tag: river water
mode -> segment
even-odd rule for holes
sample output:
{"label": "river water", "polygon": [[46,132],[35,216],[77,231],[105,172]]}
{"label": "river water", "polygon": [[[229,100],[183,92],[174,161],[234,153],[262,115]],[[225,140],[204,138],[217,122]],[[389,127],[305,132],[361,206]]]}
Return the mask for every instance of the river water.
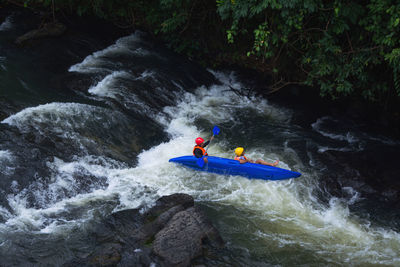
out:
{"label": "river water", "polygon": [[[209,260],[210,265],[229,266],[311,265],[400,266],[399,212],[391,198],[398,193],[395,189],[375,187],[363,181],[358,157],[348,164],[347,157],[369,154],[377,148],[381,151],[400,148],[400,142],[380,134],[365,132],[352,121],[344,122],[334,116],[323,115],[300,122],[302,111],[248,94],[245,83],[235,72],[204,70],[149,41],[145,34],[137,32],[119,39],[113,43],[86,53],[76,48],[64,52],[72,63],[64,68],[34,60],[41,59],[34,48],[17,48],[11,43],[22,31],[12,15],[0,22],[0,96],[3,118],[0,124],[0,251],[3,265],[60,265],[75,257],[85,255],[93,246],[88,237],[93,224],[115,211],[138,207],[149,208],[159,196],[180,192],[190,194],[209,216],[226,242],[226,249]],[[261,158],[269,161],[280,160],[279,167],[301,172],[302,176],[295,180],[265,181],[197,172],[168,163],[168,158],[190,154],[197,136],[209,138],[213,125],[218,125],[222,131],[209,148],[209,154],[231,158],[235,146],[245,146],[249,158]],[[84,47],[87,41],[77,37],[75,41]]]}

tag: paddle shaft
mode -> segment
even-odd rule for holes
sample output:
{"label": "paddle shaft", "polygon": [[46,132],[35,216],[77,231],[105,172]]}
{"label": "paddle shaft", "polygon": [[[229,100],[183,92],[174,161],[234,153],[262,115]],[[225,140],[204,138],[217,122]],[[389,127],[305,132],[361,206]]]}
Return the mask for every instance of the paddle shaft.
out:
{"label": "paddle shaft", "polygon": [[[207,155],[208,148],[210,147],[212,140],[211,138],[210,142],[207,147],[205,151]],[[214,137],[214,134],[211,136]]]}

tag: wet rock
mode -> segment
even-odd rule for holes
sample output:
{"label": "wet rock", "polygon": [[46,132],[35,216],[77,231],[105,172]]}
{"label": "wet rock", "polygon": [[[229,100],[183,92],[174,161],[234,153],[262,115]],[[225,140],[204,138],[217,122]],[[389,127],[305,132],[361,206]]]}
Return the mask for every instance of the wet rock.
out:
{"label": "wet rock", "polygon": [[190,195],[184,194],[172,194],[174,195],[164,196],[160,198],[156,201],[156,205],[146,213],[146,217],[157,216],[169,209],[169,208],[180,205],[185,209],[194,206],[194,199]]}
{"label": "wet rock", "polygon": [[29,41],[36,39],[38,39],[48,37],[53,37],[62,35],[66,30],[66,26],[63,24],[59,22],[51,22],[53,23],[48,23],[44,24],[42,28],[32,30],[21,36],[16,39],[15,43],[18,45],[22,45]]}
{"label": "wet rock", "polygon": [[86,258],[82,259],[75,259],[68,262],[63,265],[64,267],[87,266],[115,266],[121,261],[122,257],[120,253],[121,249],[121,245],[117,243],[113,244],[104,244],[100,246],[91,255]]}
{"label": "wet rock", "polygon": [[210,240],[220,241],[216,232],[216,229],[210,224],[206,218],[200,211],[193,207],[186,210],[176,213],[162,230],[156,234],[153,246],[153,250],[155,254],[163,259],[168,265],[179,266],[189,266],[192,259],[193,259],[202,255],[202,242],[209,237]]}
{"label": "wet rock", "polygon": [[[125,251],[122,255],[121,261],[120,261],[118,265],[121,266],[151,266],[152,263],[154,263],[149,255],[150,255],[151,251],[150,249],[136,249],[132,251]],[[135,265],[132,264],[135,263]]]}
{"label": "wet rock", "polygon": [[6,97],[0,95],[0,121],[4,120],[5,119],[11,115],[17,112],[22,108],[11,100],[6,98]]}
{"label": "wet rock", "polygon": [[119,263],[121,259],[121,255],[120,253],[121,249],[121,245],[117,243],[118,244],[107,244],[103,246],[100,250],[93,255],[92,256],[88,262],[90,265],[101,266],[106,266],[115,265]]}
{"label": "wet rock", "polygon": [[224,244],[219,234],[199,208],[195,207],[193,198],[185,194],[173,194],[173,195],[161,197],[150,210],[142,214],[139,209],[126,210],[114,213],[98,224],[92,235],[92,240],[96,245],[96,249],[83,258],[73,259],[63,265],[65,266],[149,266],[154,263],[158,266],[189,266],[195,258],[197,260],[203,256],[206,249],[220,249]]}
{"label": "wet rock", "polygon": [[137,230],[134,235],[136,239],[140,242],[140,241],[144,241],[147,243],[151,243],[154,238],[154,235],[165,227],[165,226],[174,215],[184,209],[182,205],[179,205],[172,207],[159,215],[156,219],[150,218],[146,219],[149,220],[153,220],[142,227]]}

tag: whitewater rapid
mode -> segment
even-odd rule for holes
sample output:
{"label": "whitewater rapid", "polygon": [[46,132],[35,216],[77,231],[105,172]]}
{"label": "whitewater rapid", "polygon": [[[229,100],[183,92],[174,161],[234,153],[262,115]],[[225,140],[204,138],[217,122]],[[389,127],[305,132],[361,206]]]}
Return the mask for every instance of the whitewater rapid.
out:
{"label": "whitewater rapid", "polygon": [[[366,265],[400,265],[400,234],[390,229],[375,227],[351,214],[348,205],[357,201],[360,195],[351,188],[346,188],[350,196],[347,200],[331,196],[328,204],[321,202],[315,194],[320,191],[318,180],[323,179],[312,165],[301,161],[296,151],[285,139],[291,139],[294,134],[290,129],[291,111],[276,107],[261,99],[236,94],[243,86],[232,73],[211,72],[220,83],[207,87],[202,85],[193,91],[187,91],[175,81],[175,91],[164,97],[165,101],[173,99],[173,104],[165,105],[159,110],[144,99],[139,92],[130,90],[126,83],[143,79],[160,80],[157,71],[148,70],[133,72],[119,68],[119,64],[106,59],[112,56],[131,55],[141,57],[150,56],[152,52],[138,46],[141,41],[140,36],[134,35],[121,39],[114,45],[87,57],[80,63],[70,67],[70,71],[85,73],[98,73],[103,75],[88,90],[88,98],[93,97],[106,103],[112,99],[131,109],[143,112],[163,128],[169,139],[140,152],[135,166],[103,155],[91,154],[89,148],[97,145],[100,138],[108,139],[115,130],[128,132],[141,125],[132,125],[125,115],[108,107],[99,107],[88,104],[55,102],[27,108],[1,122],[21,131],[56,136],[73,144],[82,151],[69,162],[56,157],[46,163],[51,174],[49,186],[40,186],[40,179],[35,187],[22,189],[14,182],[15,193],[6,196],[11,210],[0,208],[0,216],[6,220],[0,225],[1,233],[24,231],[57,235],[75,231],[98,218],[120,210],[140,207],[144,210],[152,206],[158,197],[180,192],[192,195],[196,201],[212,205],[233,207],[243,213],[243,217],[251,215],[253,224],[244,235],[258,245],[263,244],[268,248],[264,253],[283,250],[294,251],[303,250],[315,254],[333,264]],[[222,131],[220,136],[216,137],[209,149],[210,155],[231,158],[235,147],[247,142],[247,133],[243,125],[254,116],[262,123],[282,126],[282,143],[269,146],[267,135],[253,142],[259,145],[247,147],[247,155],[251,158],[260,158],[270,161],[280,159],[279,167],[302,172],[301,178],[295,180],[275,181],[250,180],[242,177],[226,176],[193,171],[167,162],[170,158],[190,154],[196,137],[210,138],[212,125],[219,125]],[[311,126],[325,136],[347,142],[350,146],[359,140],[350,134],[341,135],[329,133],[319,129],[322,119]],[[0,163],[12,161],[14,156],[13,151],[0,150]],[[91,177],[91,183],[82,190],[83,182],[76,179],[77,174]],[[34,208],[28,205],[28,190],[36,197],[37,204]],[[155,94],[162,94],[162,84],[155,90]],[[219,229],[225,233],[230,232],[228,224],[226,229]],[[233,133],[230,129],[243,129]],[[254,247],[242,249],[258,250]],[[273,149],[280,146],[281,150]],[[234,247],[239,245],[227,244]]]}

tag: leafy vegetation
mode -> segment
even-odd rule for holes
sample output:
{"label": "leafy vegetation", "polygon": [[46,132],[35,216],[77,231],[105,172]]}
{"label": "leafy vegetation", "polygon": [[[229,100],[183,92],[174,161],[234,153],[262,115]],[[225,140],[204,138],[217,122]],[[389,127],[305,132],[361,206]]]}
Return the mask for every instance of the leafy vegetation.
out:
{"label": "leafy vegetation", "polygon": [[[275,85],[277,90],[284,85],[294,81],[304,85],[318,86],[322,95],[329,95],[334,98],[342,96],[358,95],[373,101],[385,101],[385,98],[395,95],[400,96],[399,88],[400,6],[400,2],[388,0],[355,1],[289,0],[284,1],[268,0],[249,1],[245,0],[219,0],[217,10],[223,20],[229,20],[231,24],[228,34],[228,40],[232,43],[233,39],[248,38],[252,34],[252,47],[249,43],[247,55],[255,57],[269,65],[278,81]],[[289,70],[294,68],[294,72],[286,72]],[[287,74],[291,75],[289,79]]]}
{"label": "leafy vegetation", "polygon": [[298,84],[319,87],[321,95],[336,98],[348,96],[360,97],[375,102],[385,103],[394,97],[400,97],[400,2],[396,0],[336,0],[332,1],[312,0],[141,0],[134,1],[122,0],[93,0],[89,1],[67,0],[36,0],[6,1],[30,6],[44,7],[57,13],[61,10],[76,13],[81,16],[91,14],[108,19],[123,27],[141,27],[164,39],[168,45],[176,51],[197,60],[206,60],[210,63],[227,62],[250,66],[264,72],[270,73],[275,80],[271,88],[273,92],[289,84]]}

